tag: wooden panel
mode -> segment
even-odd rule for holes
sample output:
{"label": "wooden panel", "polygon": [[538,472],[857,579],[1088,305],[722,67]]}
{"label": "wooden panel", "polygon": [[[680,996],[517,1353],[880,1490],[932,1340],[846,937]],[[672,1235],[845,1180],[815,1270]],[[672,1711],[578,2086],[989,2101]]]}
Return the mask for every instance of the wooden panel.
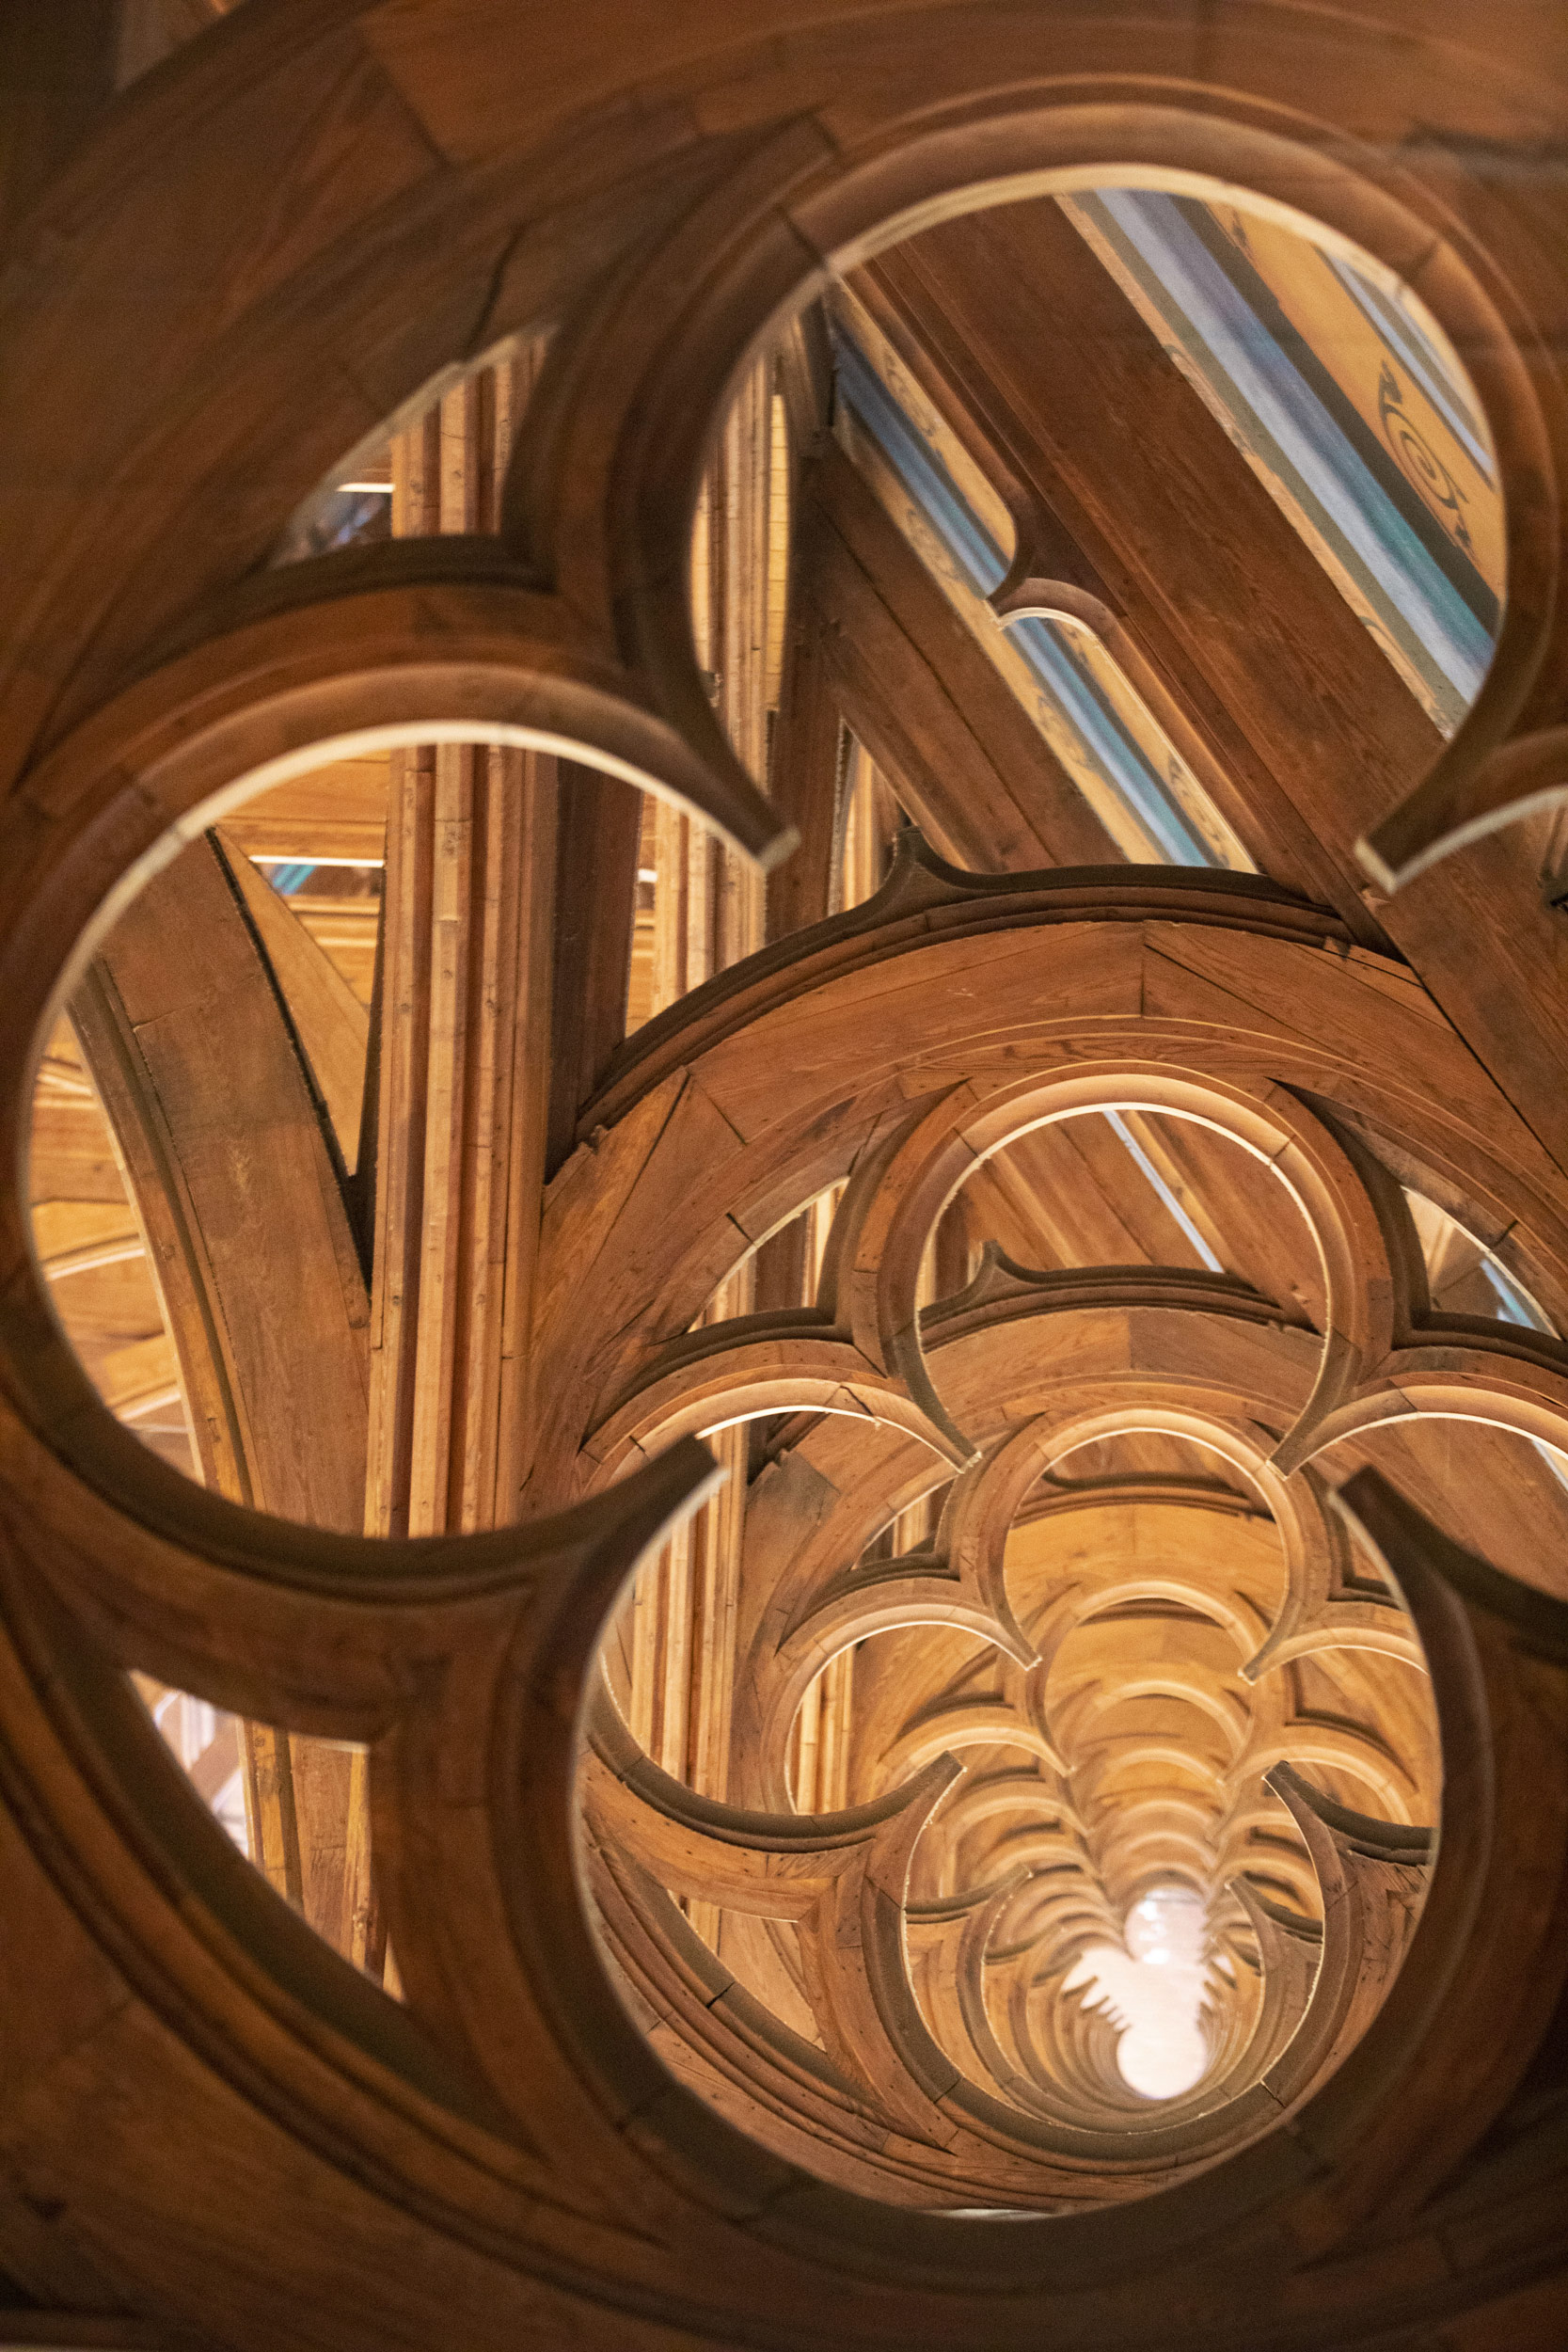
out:
{"label": "wooden panel", "polygon": [[274,978],[214,847],[198,842],[133,902],[104,946],[96,978],[74,1008],[85,1052],[117,1133],[149,1238],[186,1382],[207,1481],[284,1516],[347,1529],[360,1523],[368,1379],[368,1295],[319,1106],[309,1087]]}
{"label": "wooden panel", "polygon": [[1119,864],[1117,850],[1053,756],[1023,709],[843,452],[831,446],[812,469],[801,496],[820,507],[824,524],[815,584],[845,716],[934,844],[952,862],[984,871],[1026,870],[1057,864]]}
{"label": "wooden panel", "polygon": [[552,1173],[573,1148],[578,1116],[625,1036],[642,823],[641,795],[621,780],[570,763],[561,763],[557,843],[554,984],[550,1034],[549,1168]]}
{"label": "wooden panel", "polygon": [[345,859],[379,864],[384,856],[390,754],[376,754],[331,761],[251,798],[223,818],[225,834],[250,858],[286,860]]}
{"label": "wooden panel", "polygon": [[[1353,842],[1433,763],[1441,739],[1194,390],[1053,200],[1004,207],[944,224],[879,261],[865,280],[868,298],[895,304],[1009,470],[1084,549],[1144,654],[1186,699],[1241,790],[1229,816],[1262,869],[1332,902],[1363,939],[1372,937]],[[1376,914],[1376,921],[1410,958],[1433,995],[1562,1166],[1568,1166],[1568,1104],[1560,1079],[1568,1056],[1568,932],[1542,904],[1528,856],[1495,836],[1430,871]],[[1496,965],[1478,967],[1471,943],[1488,938]],[[1114,452],[1106,447],[1106,419],[1119,421]]]}
{"label": "wooden panel", "polygon": [[370,1026],[369,1012],[293,909],[220,829],[214,837],[258,939],[324,1103],[346,1169],[352,1174],[358,1157]]}

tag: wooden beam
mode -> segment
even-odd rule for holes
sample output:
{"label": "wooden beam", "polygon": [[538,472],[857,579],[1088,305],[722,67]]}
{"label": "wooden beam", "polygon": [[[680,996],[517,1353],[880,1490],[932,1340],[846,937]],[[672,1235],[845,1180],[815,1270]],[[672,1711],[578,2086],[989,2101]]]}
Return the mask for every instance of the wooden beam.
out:
{"label": "wooden beam", "polygon": [[965,215],[910,241],[856,279],[867,300],[895,307],[1008,477],[1069,532],[1104,583],[1123,625],[1206,731],[1241,796],[1226,812],[1263,870],[1335,906],[1360,940],[1391,939],[1559,1163],[1568,1168],[1568,928],[1544,904],[1528,850],[1496,835],[1430,869],[1393,900],[1370,907],[1352,845],[1434,761],[1442,740],[1315,559],[1053,199]]}
{"label": "wooden beam", "polygon": [[554,983],[550,1027],[550,1075],[547,1166],[552,1173],[573,1148],[578,1118],[625,1036],[642,821],[641,797],[630,785],[588,768],[562,761],[560,768],[560,802],[556,839]]}
{"label": "wooden beam", "polygon": [[84,1054],[119,1144],[175,1340],[206,1483],[264,1509],[321,1526],[353,1529],[360,1522],[368,1383],[368,1298],[322,1100],[311,1083],[284,996],[215,847],[203,839],[153,881],[125,912],[71,1009]]}
{"label": "wooden beam", "polygon": [[[286,982],[335,1093],[349,1089],[364,1015],[269,885],[208,837],[195,844],[131,903],[73,1003],[72,1022],[115,1136],[149,1248],[203,1480],[230,1497],[289,1518],[350,1531],[360,1523],[366,1438],[369,1303],[323,1093],[315,1080]],[[346,1752],[265,1724],[244,1726],[245,1808],[253,1856],[272,1883],[328,1939],[341,1944],[350,1762]],[[281,975],[263,946],[263,928],[278,952]]]}
{"label": "wooden beam", "polygon": [[816,560],[809,593],[824,627],[824,647],[845,717],[935,847],[952,862],[981,871],[1028,870],[1053,866],[1122,863],[1118,851],[1018,701],[854,466],[836,445],[828,445],[804,475],[801,489],[802,529],[808,507],[817,509]]}
{"label": "wooden beam", "polygon": [[325,1107],[345,1169],[352,1175],[358,1159],[371,1014],[304,923],[222,828],[212,835],[261,945]]}
{"label": "wooden beam", "polygon": [[780,698],[769,772],[770,797],[800,835],[800,846],[768,877],[767,930],[775,938],[821,919],[832,910],[835,859],[842,850],[843,722],[829,640],[835,622],[821,595],[832,530],[819,500],[810,494],[810,483],[822,460],[818,455],[802,472],[794,527]]}
{"label": "wooden beam", "polygon": [[856,278],[856,290],[988,470],[1005,482],[1022,516],[1022,534],[1042,562],[1101,598],[1212,751],[1224,813],[1263,871],[1331,905],[1369,941],[1375,939],[1357,872],[1323,824],[1338,763],[1352,763],[1364,785],[1383,773],[1390,790],[1434,755],[1435,732],[1154,336],[1053,199],[966,217],[895,249]]}
{"label": "wooden beam", "polygon": [[451,746],[405,755],[389,829],[371,1352],[371,1441],[363,1509],[368,1533],[408,1535],[490,1525],[512,1515],[509,1426],[523,1409],[509,1372],[526,1303],[544,1161],[542,1034],[555,852],[553,761],[516,752]]}

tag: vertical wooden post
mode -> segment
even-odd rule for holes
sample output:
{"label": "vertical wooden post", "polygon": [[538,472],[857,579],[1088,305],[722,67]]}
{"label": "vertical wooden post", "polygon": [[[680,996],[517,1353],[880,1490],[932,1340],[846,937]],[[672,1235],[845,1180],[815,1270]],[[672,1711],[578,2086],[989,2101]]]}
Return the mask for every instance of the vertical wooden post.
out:
{"label": "vertical wooden post", "polygon": [[278,1893],[296,1909],[304,1909],[304,1884],[289,1735],[267,1724],[246,1724],[243,1748],[246,1823],[251,1857]]}
{"label": "vertical wooden post", "polygon": [[[498,746],[439,745],[394,755],[387,844],[372,1312],[371,1406],[364,1523],[370,1534],[416,1535],[488,1527],[515,1515],[527,1472],[528,1335],[546,1156],[552,916],[555,891],[557,777],[552,757]],[[528,350],[456,388],[393,444],[393,531],[401,536],[492,529],[514,422],[531,384],[538,355]],[[369,1774],[361,1768],[351,1779],[346,1871],[349,1932],[360,1963],[376,1972],[383,1933],[375,1911],[370,1856]]]}
{"label": "vertical wooden post", "polygon": [[[768,775],[770,714],[777,705],[783,651],[787,536],[787,450],[770,367],[763,365],[747,377],[722,427],[703,484],[694,523],[691,567],[693,625],[699,660],[710,676],[714,704],[739,755],[760,781]],[[720,1493],[639,1578],[621,1622],[620,1648],[627,1662],[627,1720],[641,1743],[700,1792],[722,1798],[727,1792],[739,1573],[746,1506],[747,1433],[739,1428],[716,1432],[707,1441],[731,1474]],[[654,851],[650,1010],[656,1012],[761,946],[766,897],[760,878],[689,818],[658,803],[649,831]],[[721,1288],[704,1318],[718,1322],[751,1311],[757,1294],[750,1263]],[[721,1925],[717,1907],[696,1901],[688,1907],[696,1931],[717,1946]]]}

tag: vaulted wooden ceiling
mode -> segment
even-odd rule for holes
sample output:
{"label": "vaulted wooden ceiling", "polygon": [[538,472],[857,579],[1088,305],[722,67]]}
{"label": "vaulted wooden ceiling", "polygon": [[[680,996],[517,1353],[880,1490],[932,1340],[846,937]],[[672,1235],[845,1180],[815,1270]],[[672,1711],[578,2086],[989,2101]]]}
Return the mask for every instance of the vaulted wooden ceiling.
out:
{"label": "vaulted wooden ceiling", "polygon": [[[1327,227],[1251,176],[1174,157],[917,210],[895,238],[832,230],[833,267],[756,321],[689,419],[674,358],[621,417],[606,350],[678,349],[763,134],[726,118],[722,72],[702,98],[713,190],[653,165],[635,234],[573,213],[555,294],[490,294],[469,318],[301,414],[288,469],[241,400],[209,405],[204,453],[147,475],[182,548],[178,587],[118,459],[77,501],[124,551],[76,623],[65,484],[12,485],[41,557],[12,641],[20,770],[14,953],[51,939],[39,1060],[19,1041],[30,1199],[18,1243],[8,1504],[22,1723],[48,1692],[72,1762],[27,1764],[57,1810],[89,1756],[105,1826],[45,1866],[126,1992],[73,1992],[178,2047],[151,2184],[81,2141],[142,2060],[47,2056],[18,2098],[0,2245],[15,2342],[87,2313],[116,2341],[360,2340],[437,2325],[417,2266],[459,2239],[534,2293],[544,2248],[564,2280],[538,2341],[1025,2343],[1046,2280],[1068,2343],[1552,2344],[1562,2317],[1561,1851],[1568,1806],[1568,1137],[1557,797],[1531,791],[1555,719],[1551,641],[1515,786],[1461,762],[1540,619],[1542,472],[1482,315],[1366,197]],[[276,0],[225,11],[142,1],[109,28],[126,99],[84,157],[173,125],[147,187],[202,184],[185,103],[243,108],[249,73],[325,70],[332,35]],[[340,169],[373,215],[361,72],[427,77],[425,130],[451,166],[478,122],[483,8],[343,8],[355,60],[315,128],[291,131],[270,239],[289,241],[290,188]],[[342,2291],[307,2260],[261,2291],[230,2155],[269,2033],[265,2133],[311,2150]],[[154,1876],[229,1991],[119,1952],[126,1853]],[[44,199],[17,333],[42,364],[71,329]],[[973,37],[1043,36],[1051,10],[915,11],[938,81]],[[1568,293],[1488,182],[1549,345]],[[356,2086],[326,2146],[289,2045]],[[267,2142],[256,2225],[309,2240]],[[733,44],[671,15],[669,64]],[[230,331],[206,294],[184,329],[198,358]],[[452,2289],[466,2341],[489,2342],[473,2274]],[[1179,2316],[1145,2265],[1168,2245],[1186,2282]],[[12,2004],[38,2010],[46,1905]],[[40,1845],[12,1766],[15,1871]],[[83,818],[133,778],[136,820]],[[277,90],[245,139],[276,157]],[[223,298],[266,336],[239,264]]]}

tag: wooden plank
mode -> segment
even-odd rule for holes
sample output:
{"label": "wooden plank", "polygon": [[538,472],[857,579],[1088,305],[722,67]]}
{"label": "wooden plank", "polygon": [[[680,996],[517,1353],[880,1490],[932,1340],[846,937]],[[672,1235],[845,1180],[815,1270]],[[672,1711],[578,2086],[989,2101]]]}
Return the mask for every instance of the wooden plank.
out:
{"label": "wooden plank", "polygon": [[341,859],[379,865],[384,859],[390,755],[383,753],[332,760],[252,797],[223,818],[223,831],[238,849],[252,859],[286,862]]}
{"label": "wooden plank", "polygon": [[332,1152],[274,977],[214,847],[198,842],[134,901],[104,946],[96,980],[77,1000],[75,1016],[88,1063],[114,1126],[149,1239],[209,1482],[283,1516],[344,1529],[358,1524],[365,1443],[368,1298]]}
{"label": "wooden plank", "polygon": [[548,1164],[551,1173],[572,1151],[579,1108],[593,1093],[625,1035],[642,825],[641,796],[625,781],[564,761],[560,766],[553,1004],[551,1014]]}
{"label": "wooden plank", "polygon": [[359,1151],[370,1026],[369,1012],[293,910],[220,827],[212,836],[256,933],[325,1105],[347,1172],[354,1173]]}
{"label": "wooden plank", "polygon": [[[1353,842],[1433,764],[1441,739],[1221,428],[1053,200],[1001,207],[941,225],[878,262],[870,276],[899,307],[1014,476],[1063,524],[1107,584],[1119,619],[1206,729],[1239,788],[1237,806],[1226,810],[1261,867],[1334,904],[1361,939],[1374,944]],[[1560,1076],[1568,1053],[1568,933],[1541,903],[1527,853],[1497,835],[1439,865],[1375,912],[1377,924],[1409,957],[1433,995],[1561,1166],[1568,1166],[1568,1109]],[[1115,463],[1106,462],[1106,419],[1117,421]],[[1474,956],[1476,938],[1492,943],[1488,959]]]}
{"label": "wooden plank", "polygon": [[844,714],[872,755],[894,780],[906,807],[949,861],[983,871],[1027,870],[1057,864],[1117,864],[1119,852],[996,669],[844,453],[831,443],[808,472],[801,497],[819,508],[823,520],[815,582],[816,601],[832,633],[828,643]]}

